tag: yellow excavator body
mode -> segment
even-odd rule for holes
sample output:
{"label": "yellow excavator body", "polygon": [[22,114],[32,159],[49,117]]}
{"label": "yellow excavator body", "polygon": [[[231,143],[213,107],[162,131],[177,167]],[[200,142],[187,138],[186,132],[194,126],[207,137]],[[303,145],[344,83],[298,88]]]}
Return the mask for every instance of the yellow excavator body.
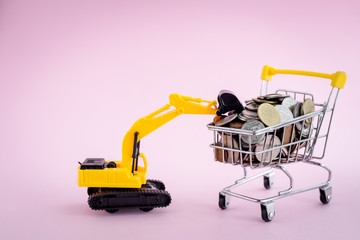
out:
{"label": "yellow excavator body", "polygon": [[[147,163],[145,155],[139,152],[140,139],[144,138],[147,135],[171,120],[182,114],[207,114],[216,115],[216,101],[207,101],[200,98],[195,98],[179,95],[181,94],[171,94],[169,97],[169,103],[152,113],[136,121],[126,134],[123,140],[122,149],[122,161],[112,161],[113,166],[93,169],[85,168],[85,164],[78,167],[78,184],[80,187],[97,188],[141,188],[146,182]],[[111,162],[102,160],[102,165],[107,166]],[[143,161],[143,167],[138,165],[140,157]],[[87,161],[93,161],[91,158]]]}
{"label": "yellow excavator body", "polygon": [[[96,169],[89,169],[81,170],[80,165],[78,168],[78,185],[81,187],[106,188],[139,188],[146,183],[145,175],[146,173],[146,168],[138,166],[138,169],[134,175],[130,169],[122,167],[120,161],[113,161],[117,164],[115,168],[105,168],[100,170]],[[106,163],[110,163],[107,160]]]}

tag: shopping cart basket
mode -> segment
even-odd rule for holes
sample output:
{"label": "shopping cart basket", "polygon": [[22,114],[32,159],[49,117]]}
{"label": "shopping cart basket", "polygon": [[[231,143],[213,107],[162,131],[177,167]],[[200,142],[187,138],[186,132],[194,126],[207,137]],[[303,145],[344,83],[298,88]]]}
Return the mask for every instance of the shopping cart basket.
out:
{"label": "shopping cart basket", "polygon": [[[329,203],[332,197],[332,188],[330,184],[331,176],[331,170],[322,163],[316,161],[324,157],[332,119],[339,91],[344,87],[346,80],[346,74],[343,72],[337,72],[333,74],[326,74],[313,72],[290,70],[284,70],[276,69],[270,66],[264,66],[261,78],[263,80],[260,91],[260,96],[267,94],[268,84],[274,74],[289,74],[310,76],[330,79],[332,87],[328,98],[326,102],[321,104],[314,101],[314,96],[310,93],[280,89],[275,93],[289,95],[294,99],[300,101],[310,98],[314,103],[315,107],[315,111],[305,115],[299,116],[291,120],[258,130],[252,131],[226,127],[216,126],[212,123],[208,125],[208,129],[214,132],[214,142],[210,146],[214,151],[215,160],[228,164],[239,165],[243,168],[244,177],[236,180],[235,183],[223,189],[219,194],[219,208],[226,209],[230,202],[231,197],[241,198],[253,202],[260,203],[262,219],[267,222],[271,221],[275,216],[274,200],[318,188],[320,189],[320,201],[325,204]],[[231,190],[250,181],[263,176],[264,186],[268,190],[273,184],[274,173],[273,169],[279,169],[290,179],[290,187],[273,196],[261,199],[236,193]],[[289,172],[283,165],[300,162],[323,168],[327,171],[328,175],[327,181],[310,187],[293,190],[294,179]],[[247,173],[247,168],[253,169],[270,168],[259,174],[249,177]],[[253,141],[260,138],[264,139],[259,147],[254,147]],[[313,153],[316,145],[318,153]]]}

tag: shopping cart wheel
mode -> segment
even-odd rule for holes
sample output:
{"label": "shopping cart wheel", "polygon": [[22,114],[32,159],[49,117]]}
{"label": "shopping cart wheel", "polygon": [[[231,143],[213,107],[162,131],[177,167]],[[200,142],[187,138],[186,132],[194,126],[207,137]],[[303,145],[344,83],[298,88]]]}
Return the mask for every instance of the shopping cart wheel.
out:
{"label": "shopping cart wheel", "polygon": [[274,178],[274,173],[272,173],[264,175],[263,180],[264,180],[263,183],[264,181],[264,186],[266,189],[270,189],[273,184]]}
{"label": "shopping cart wheel", "polygon": [[325,186],[327,187],[323,187],[319,188],[320,192],[320,200],[323,204],[327,204],[331,201],[332,197],[332,187],[330,186]]}
{"label": "shopping cart wheel", "polygon": [[225,209],[229,206],[230,202],[230,196],[226,195],[224,195],[221,193],[219,193],[219,204],[218,202],[219,208],[220,208],[224,210]]}
{"label": "shopping cart wheel", "polygon": [[262,220],[266,221],[264,222],[269,222],[274,218],[275,214],[274,202],[272,201],[264,203],[261,204],[261,214]]}

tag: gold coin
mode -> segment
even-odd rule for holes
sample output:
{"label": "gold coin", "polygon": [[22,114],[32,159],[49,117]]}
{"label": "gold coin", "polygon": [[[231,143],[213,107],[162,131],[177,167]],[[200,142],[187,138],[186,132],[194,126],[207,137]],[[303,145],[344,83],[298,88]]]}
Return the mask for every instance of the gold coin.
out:
{"label": "gold coin", "polygon": [[249,154],[245,154],[243,157],[243,161],[249,161],[250,157],[250,155]]}
{"label": "gold coin", "polygon": [[[215,156],[216,160],[220,162],[224,162],[225,161],[226,163],[228,156],[228,151],[226,150],[215,148]],[[221,143],[217,143],[214,145],[219,146],[223,147]],[[223,152],[224,150],[224,154]]]}
{"label": "gold coin", "polygon": [[[298,143],[293,145],[291,148],[291,152],[290,156],[292,157],[296,157],[296,156],[301,148],[305,147],[306,146],[306,142],[301,142],[303,143]],[[295,139],[295,141],[298,141],[298,139]]]}
{"label": "gold coin", "polygon": [[[224,138],[224,147],[235,149],[239,149],[239,145],[237,140],[234,138],[228,135],[225,135]],[[228,151],[227,163],[235,163],[240,157],[240,153],[236,151]]]}
{"label": "gold coin", "polygon": [[263,103],[276,104],[278,103],[275,101],[271,101],[255,98],[251,99],[255,102],[259,104]]}
{"label": "gold coin", "polygon": [[280,123],[280,115],[278,111],[275,107],[268,103],[264,103],[260,105],[258,111],[258,116],[261,121],[267,126],[271,126]]}
{"label": "gold coin", "polygon": [[295,132],[293,132],[293,125],[288,125],[290,126],[284,127],[283,132],[284,130],[283,135],[284,133],[283,138],[283,144],[287,144],[291,142],[293,142],[293,141],[295,137]]}
{"label": "gold coin", "polygon": [[238,114],[235,113],[228,116],[225,116],[225,117],[219,120],[214,124],[217,126],[224,126],[232,121],[238,117]]}
{"label": "gold coin", "polygon": [[222,116],[215,116],[213,120],[214,123],[216,123],[227,116],[223,115],[220,115]]}
{"label": "gold coin", "polygon": [[[240,157],[240,153],[236,151],[225,150],[221,149],[215,148],[215,157],[217,161],[221,162],[234,163],[234,164],[238,161]],[[237,140],[234,138],[228,135],[224,135],[224,138],[219,141],[221,142],[214,144],[221,147],[223,146],[221,141],[225,142],[224,143],[224,147],[227,148],[235,149],[239,149],[239,145]]]}
{"label": "gold coin", "polygon": [[288,154],[288,150],[286,148],[282,148],[281,151],[282,157],[286,157]]}
{"label": "gold coin", "polygon": [[260,152],[266,150],[270,150],[271,148],[271,151],[266,151],[268,152],[256,154],[256,158],[261,162],[265,163],[269,163],[273,160],[279,155],[280,151],[280,149],[279,148],[275,148],[281,145],[281,141],[280,140],[277,136],[269,134],[262,142],[257,143],[256,147],[255,148],[255,152]]}
{"label": "gold coin", "polygon": [[296,152],[298,148],[298,144],[294,144],[296,145],[292,146],[291,153],[290,152],[290,157],[295,157],[296,156]]}
{"label": "gold coin", "polygon": [[234,121],[230,122],[229,126],[232,128],[241,128],[243,126],[244,122],[238,121]]}
{"label": "gold coin", "polygon": [[[315,107],[313,102],[310,98],[306,98],[308,99],[305,99],[303,104],[301,108],[301,114],[304,115],[308,114],[315,111]],[[313,118],[309,118],[304,121],[309,124],[310,124],[312,119]]]}

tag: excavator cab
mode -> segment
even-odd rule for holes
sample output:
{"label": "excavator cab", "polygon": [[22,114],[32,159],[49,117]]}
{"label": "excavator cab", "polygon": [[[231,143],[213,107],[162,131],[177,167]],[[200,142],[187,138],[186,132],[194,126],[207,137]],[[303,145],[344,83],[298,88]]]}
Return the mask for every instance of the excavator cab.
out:
{"label": "excavator cab", "polygon": [[90,169],[102,169],[106,168],[108,164],[105,160],[104,158],[88,158],[82,163],[80,163],[80,168],[81,170]]}

